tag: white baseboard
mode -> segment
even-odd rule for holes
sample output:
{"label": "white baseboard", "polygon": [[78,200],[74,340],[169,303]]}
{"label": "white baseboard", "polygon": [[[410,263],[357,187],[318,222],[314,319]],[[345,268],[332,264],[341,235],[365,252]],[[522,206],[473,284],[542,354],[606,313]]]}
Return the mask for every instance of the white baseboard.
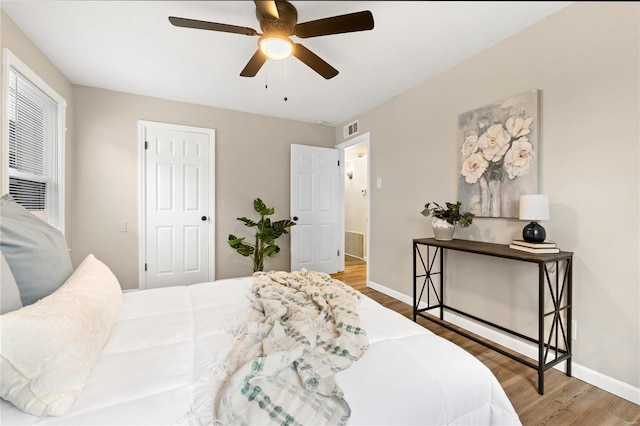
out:
{"label": "white baseboard", "polygon": [[[451,324],[461,327],[477,335],[536,360],[538,356],[537,346],[518,339],[482,324],[451,312],[445,312],[444,319]],[[572,376],[629,401],[636,404],[640,405],[640,388],[631,385],[578,364],[573,360],[572,365]],[[407,304],[411,306],[414,298],[374,282],[368,281],[368,287]],[[553,367],[565,372],[565,361]],[[440,312],[433,312],[437,316]]]}
{"label": "white baseboard", "polygon": [[372,281],[368,281],[366,286],[382,293],[407,304],[410,306],[412,305],[413,301],[412,297],[404,295],[404,294],[397,291],[381,285],[376,283]]}

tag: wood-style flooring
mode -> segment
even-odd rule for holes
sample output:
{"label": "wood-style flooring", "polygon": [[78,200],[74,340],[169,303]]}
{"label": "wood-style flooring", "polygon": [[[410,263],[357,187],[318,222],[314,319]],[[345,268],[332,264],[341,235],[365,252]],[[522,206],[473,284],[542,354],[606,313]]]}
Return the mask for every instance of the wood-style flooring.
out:
{"label": "wood-style flooring", "polygon": [[[548,370],[545,374],[545,395],[539,395],[537,391],[537,371],[473,341],[427,320],[419,318],[418,323],[438,335],[451,341],[475,356],[491,370],[501,384],[524,425],[575,425],[579,426],[640,425],[640,406],[572,377],[568,377],[562,372],[554,369]],[[387,307],[409,318],[413,317],[411,306],[374,290],[366,287],[366,262],[346,256],[344,272],[332,275],[332,277],[348,284]]]}

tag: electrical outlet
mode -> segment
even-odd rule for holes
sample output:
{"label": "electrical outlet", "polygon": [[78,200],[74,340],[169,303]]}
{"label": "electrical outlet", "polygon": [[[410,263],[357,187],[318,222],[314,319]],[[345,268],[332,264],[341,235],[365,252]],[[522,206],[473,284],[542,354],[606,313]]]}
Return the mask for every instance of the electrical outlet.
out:
{"label": "electrical outlet", "polygon": [[578,325],[576,320],[572,320],[572,325],[571,323],[572,329],[572,340],[577,340],[577,329]]}

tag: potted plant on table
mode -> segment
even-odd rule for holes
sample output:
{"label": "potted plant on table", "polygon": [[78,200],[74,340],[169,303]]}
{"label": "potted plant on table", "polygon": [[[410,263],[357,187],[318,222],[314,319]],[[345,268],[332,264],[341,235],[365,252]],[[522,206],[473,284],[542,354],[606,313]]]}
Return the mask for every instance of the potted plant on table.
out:
{"label": "potted plant on table", "polygon": [[421,212],[424,217],[433,216],[432,226],[436,240],[452,240],[456,224],[465,229],[471,225],[475,214],[468,212],[460,212],[461,202],[459,201],[455,203],[446,202],[444,207],[434,202],[426,203],[422,212]]}
{"label": "potted plant on table", "polygon": [[256,230],[255,237],[255,244],[244,242],[245,238],[239,238],[232,234],[228,235],[228,244],[240,254],[246,257],[253,257],[253,272],[263,271],[265,256],[273,258],[281,249],[275,244],[275,240],[283,234],[288,234],[287,229],[295,225],[295,222],[287,219],[276,221],[272,221],[268,216],[275,214],[275,208],[266,206],[260,198],[254,199],[254,209],[260,216],[260,220],[256,222],[245,217],[236,218],[247,226]]}

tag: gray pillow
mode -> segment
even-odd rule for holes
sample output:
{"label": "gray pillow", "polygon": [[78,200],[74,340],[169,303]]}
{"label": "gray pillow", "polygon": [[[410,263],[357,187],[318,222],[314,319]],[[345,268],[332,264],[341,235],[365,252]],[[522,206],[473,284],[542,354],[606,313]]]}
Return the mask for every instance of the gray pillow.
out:
{"label": "gray pillow", "polygon": [[66,281],[73,271],[67,244],[64,236],[60,231],[36,217],[14,201],[2,196],[0,200],[0,249],[10,267],[19,289],[22,302],[25,306],[31,304],[52,293]]}
{"label": "gray pillow", "polygon": [[0,314],[2,314],[19,309],[23,307],[20,296],[19,290],[16,281],[6,260],[0,251]]}

